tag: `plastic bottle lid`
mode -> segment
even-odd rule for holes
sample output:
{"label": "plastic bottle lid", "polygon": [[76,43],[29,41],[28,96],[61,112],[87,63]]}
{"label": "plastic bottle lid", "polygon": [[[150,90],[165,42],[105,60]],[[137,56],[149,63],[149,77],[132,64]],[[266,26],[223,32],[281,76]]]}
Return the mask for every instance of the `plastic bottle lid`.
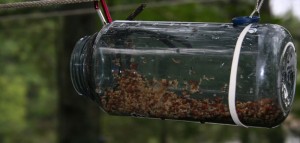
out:
{"label": "plastic bottle lid", "polygon": [[258,16],[248,17],[250,16],[243,16],[241,17],[236,17],[232,19],[232,22],[234,26],[245,25],[245,24],[258,23],[260,21],[260,17]]}

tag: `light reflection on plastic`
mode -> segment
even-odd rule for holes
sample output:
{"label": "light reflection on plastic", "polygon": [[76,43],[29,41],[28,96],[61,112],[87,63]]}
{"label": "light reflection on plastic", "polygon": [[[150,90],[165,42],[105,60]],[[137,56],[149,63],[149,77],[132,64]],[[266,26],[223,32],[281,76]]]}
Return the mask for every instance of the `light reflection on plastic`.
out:
{"label": "light reflection on plastic", "polygon": [[262,66],[260,72],[260,78],[263,79],[264,77],[265,69],[264,71],[265,67],[266,66]]}

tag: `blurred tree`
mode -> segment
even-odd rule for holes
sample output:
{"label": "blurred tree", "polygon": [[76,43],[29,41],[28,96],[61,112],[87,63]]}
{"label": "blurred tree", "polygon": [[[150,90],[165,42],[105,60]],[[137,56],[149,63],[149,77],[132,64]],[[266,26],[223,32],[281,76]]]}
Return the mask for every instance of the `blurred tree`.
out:
{"label": "blurred tree", "polygon": [[78,95],[75,91],[71,83],[69,66],[70,58],[73,48],[75,44],[79,39],[85,35],[90,35],[94,33],[99,26],[95,19],[95,16],[87,15],[82,15],[80,16],[68,16],[64,18],[63,22],[63,26],[61,35],[63,46],[57,48],[58,53],[57,54],[57,67],[59,98],[59,102],[58,117],[59,121],[58,130],[59,142],[64,143],[99,143],[100,135],[100,126],[99,122],[100,116],[100,111],[98,107],[93,103],[88,100],[88,99]]}
{"label": "blurred tree", "polygon": [[[0,101],[0,112],[2,117],[0,119],[0,142],[4,143],[5,142],[11,141],[13,137],[17,134],[19,134],[23,131],[26,126],[26,121],[24,120],[26,113],[25,106],[26,108],[26,99],[24,95],[25,91],[26,93],[25,83],[20,76],[10,77],[5,77],[1,76],[0,79],[0,88],[1,92]],[[15,88],[19,88],[18,89],[16,93]],[[6,86],[9,82],[10,86]]]}
{"label": "blurred tree", "polygon": [[[54,84],[54,65],[55,61],[52,57],[54,56],[54,52],[52,40],[55,36],[55,25],[51,19],[44,21],[9,21],[0,23],[1,32],[0,35],[0,65],[2,68],[0,71],[0,87],[1,91],[0,100],[0,111],[1,115],[0,122],[0,132],[4,134],[3,141],[0,141],[5,143],[16,142],[34,142],[53,133],[55,125],[54,114],[55,108],[56,92]],[[50,137],[48,140],[54,141],[55,137]],[[43,36],[43,40],[39,39]],[[25,35],[32,35],[30,36],[23,36]],[[46,129],[43,127],[49,127]]]}

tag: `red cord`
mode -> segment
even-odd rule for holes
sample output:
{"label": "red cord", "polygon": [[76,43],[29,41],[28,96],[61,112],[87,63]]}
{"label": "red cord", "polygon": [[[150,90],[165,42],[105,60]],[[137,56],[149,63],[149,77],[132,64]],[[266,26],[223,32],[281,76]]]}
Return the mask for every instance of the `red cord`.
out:
{"label": "red cord", "polygon": [[105,16],[107,19],[108,23],[111,23],[112,22],[112,18],[111,17],[110,12],[106,3],[105,0],[101,0],[101,2],[104,12]]}

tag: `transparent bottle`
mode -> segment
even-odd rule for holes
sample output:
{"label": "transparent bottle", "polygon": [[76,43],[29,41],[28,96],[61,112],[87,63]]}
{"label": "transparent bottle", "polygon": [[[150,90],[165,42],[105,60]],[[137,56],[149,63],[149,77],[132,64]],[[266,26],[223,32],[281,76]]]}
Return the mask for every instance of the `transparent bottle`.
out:
{"label": "transparent bottle", "polygon": [[[229,109],[229,90],[234,50],[238,39],[245,26],[232,26],[232,24],[216,23],[161,22],[141,21],[114,21],[92,36],[88,36],[79,40],[74,49],[71,60],[71,73],[73,85],[79,94],[87,96],[99,104],[102,109],[112,115],[143,117],[180,120],[193,121],[204,123],[236,124]],[[253,24],[247,32],[242,44],[237,68],[235,98],[236,113],[241,123],[246,126],[265,127],[274,127],[280,124],[290,112],[295,93],[296,77],[296,53],[290,33],[281,26],[270,24]]]}

